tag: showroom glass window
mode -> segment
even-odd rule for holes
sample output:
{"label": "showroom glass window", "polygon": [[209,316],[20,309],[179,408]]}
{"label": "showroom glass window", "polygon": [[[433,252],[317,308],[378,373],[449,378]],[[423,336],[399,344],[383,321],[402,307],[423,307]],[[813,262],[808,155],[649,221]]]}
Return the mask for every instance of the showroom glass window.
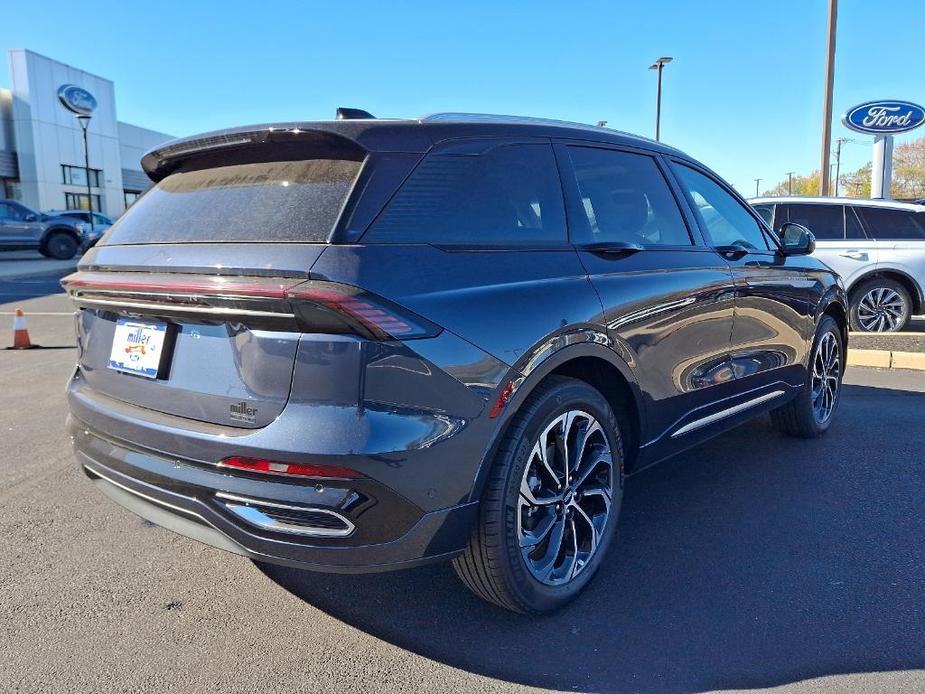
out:
{"label": "showroom glass window", "polygon": [[[63,184],[87,186],[86,168],[82,167],[67,165],[62,165]],[[101,174],[101,170],[91,168],[89,171],[91,187],[100,187]]]}
{"label": "showroom glass window", "polygon": [[655,160],[651,156],[615,150],[573,146],[569,150],[587,222],[585,238],[581,238],[581,230],[575,230],[578,243],[629,243],[650,246],[691,246],[692,241],[675,199]]}
{"label": "showroom glass window", "polygon": [[[65,208],[71,210],[88,210],[87,193],[75,193],[65,192]],[[101,200],[101,196],[96,194],[91,196],[94,211],[102,212]]]}

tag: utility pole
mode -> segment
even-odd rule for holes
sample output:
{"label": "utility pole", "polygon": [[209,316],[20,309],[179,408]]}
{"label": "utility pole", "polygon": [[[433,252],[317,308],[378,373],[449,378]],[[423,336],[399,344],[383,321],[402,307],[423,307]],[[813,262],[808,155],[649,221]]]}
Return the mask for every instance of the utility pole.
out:
{"label": "utility pole", "polygon": [[846,142],[851,142],[850,138],[840,137],[836,139],[835,162],[835,170],[834,193],[835,197],[838,197],[839,193],[840,175],[840,161],[842,145]]}
{"label": "utility pole", "polygon": [[793,192],[792,187],[793,174],[796,172],[790,171],[792,172],[787,172],[788,180],[788,195],[792,196]]}
{"label": "utility pole", "polygon": [[672,61],[673,57],[659,57],[653,64],[649,66],[649,69],[657,71],[657,89],[656,114],[655,137],[656,141],[660,141],[660,119],[661,105],[662,83],[662,73],[664,65]]}
{"label": "utility pole", "polygon": [[753,180],[755,180],[756,187],[755,188],[755,196],[758,197],[759,195],[759,187],[760,181],[763,179],[757,178]]}
{"label": "utility pole", "polygon": [[829,0],[827,51],[823,113],[823,121],[820,174],[820,195],[828,195],[830,186],[829,175],[830,177],[829,166],[831,143],[831,128],[834,76],[836,41],[837,11],[837,0]]}

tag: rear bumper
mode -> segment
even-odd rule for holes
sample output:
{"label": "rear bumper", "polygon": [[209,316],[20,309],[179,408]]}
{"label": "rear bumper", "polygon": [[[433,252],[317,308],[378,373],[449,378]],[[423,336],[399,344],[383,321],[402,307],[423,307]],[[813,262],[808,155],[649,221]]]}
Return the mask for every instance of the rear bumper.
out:
{"label": "rear bumper", "polygon": [[[243,476],[168,458],[109,439],[72,415],[68,425],[79,465],[104,495],[149,521],[195,540],[260,561],[319,571],[354,573],[395,570],[453,557],[463,549],[477,513],[477,503],[467,503],[427,513],[377,483],[350,480],[330,483],[326,486],[259,479],[253,475]],[[226,498],[244,498],[265,504],[308,509],[329,509],[349,518],[358,530],[343,538],[301,536],[280,532],[251,524],[232,512]],[[344,505],[351,492],[365,501],[355,505]]]}

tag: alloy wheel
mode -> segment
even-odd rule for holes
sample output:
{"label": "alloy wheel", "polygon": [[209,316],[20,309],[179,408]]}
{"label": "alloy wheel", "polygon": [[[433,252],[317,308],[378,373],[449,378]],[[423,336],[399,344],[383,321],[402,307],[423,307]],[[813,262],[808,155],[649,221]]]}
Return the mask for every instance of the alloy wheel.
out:
{"label": "alloy wheel", "polygon": [[528,569],[535,579],[547,585],[561,585],[569,582],[588,566],[598,549],[613,506],[614,470],[612,450],[600,422],[593,416],[581,410],[571,410],[558,416],[546,426],[534,444],[521,482],[517,511],[518,539],[522,556]]}
{"label": "alloy wheel", "polygon": [[904,320],[907,308],[901,295],[889,287],[875,287],[866,293],[860,300],[857,310],[857,318],[859,323],[864,330],[870,332],[889,332],[897,330]]}
{"label": "alloy wheel", "polygon": [[813,413],[816,421],[821,424],[825,423],[831,417],[838,399],[842,370],[840,349],[837,338],[833,332],[829,331],[824,333],[819,341],[813,358],[812,377],[811,381]]}

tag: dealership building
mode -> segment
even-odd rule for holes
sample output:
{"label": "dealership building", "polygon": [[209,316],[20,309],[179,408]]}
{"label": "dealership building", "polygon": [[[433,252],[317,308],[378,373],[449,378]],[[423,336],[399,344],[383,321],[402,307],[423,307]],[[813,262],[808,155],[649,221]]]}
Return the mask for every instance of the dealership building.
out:
{"label": "dealership building", "polygon": [[[142,153],[174,137],[117,120],[114,82],[25,49],[9,50],[10,88],[0,87],[0,197],[15,199],[36,210],[92,208],[115,218],[151,185],[139,164]],[[91,117],[86,120],[89,175],[85,167],[83,131],[77,113],[88,110]],[[82,104],[66,97],[75,93],[84,99]],[[87,186],[88,174],[90,180],[89,201]]]}

